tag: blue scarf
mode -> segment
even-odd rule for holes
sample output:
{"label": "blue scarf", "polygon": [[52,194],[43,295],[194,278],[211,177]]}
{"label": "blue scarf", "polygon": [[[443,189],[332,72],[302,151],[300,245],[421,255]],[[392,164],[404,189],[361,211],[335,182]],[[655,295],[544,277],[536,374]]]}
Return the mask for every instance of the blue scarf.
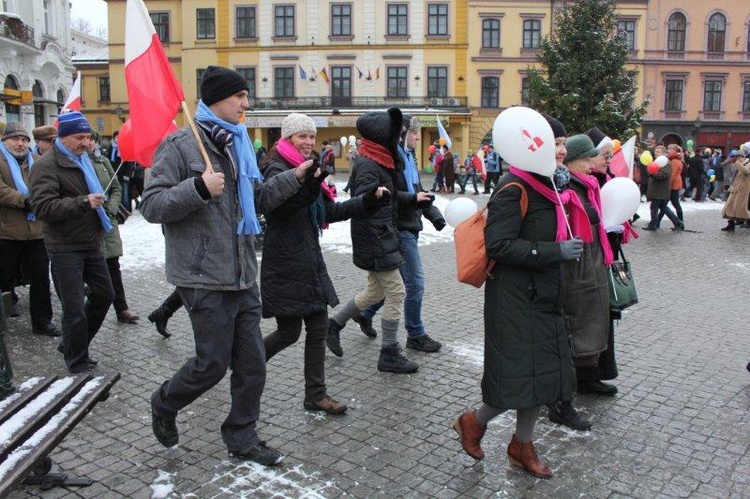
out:
{"label": "blue scarf", "polygon": [[237,183],[238,194],[242,216],[237,228],[237,235],[256,235],[262,233],[255,209],[253,183],[262,181],[263,177],[258,168],[255,153],[244,124],[232,124],[223,120],[215,115],[211,109],[201,100],[198,105],[195,118],[198,121],[218,126],[232,134],[231,143],[227,148],[232,155],[239,169]]}
{"label": "blue scarf", "polygon": [[[55,141],[55,146],[66,156],[73,160],[82,172],[88,189],[89,193],[94,194],[103,194],[104,192],[87,153],[77,156],[67,149],[58,137]],[[112,230],[112,224],[102,205],[96,209],[104,231],[108,233]]]}
{"label": "blue scarf", "polygon": [[407,188],[410,194],[415,194],[415,185],[418,185],[420,180],[416,164],[412,155],[408,152],[399,144],[398,150],[404,163],[404,169],[403,173],[407,186]]}
{"label": "blue scarf", "polygon": [[[25,183],[24,180],[20,165],[17,159],[6,147],[4,142],[0,142],[0,148],[7,162],[16,188],[24,197],[28,197],[28,188]],[[30,171],[34,163],[33,156],[27,148],[26,157],[26,162]],[[29,212],[27,215],[27,221],[34,221],[35,217],[33,213]]]}
{"label": "blue scarf", "polygon": [[110,155],[110,159],[111,163],[115,164],[115,158],[120,155],[119,154],[119,148],[117,143],[113,139]]}

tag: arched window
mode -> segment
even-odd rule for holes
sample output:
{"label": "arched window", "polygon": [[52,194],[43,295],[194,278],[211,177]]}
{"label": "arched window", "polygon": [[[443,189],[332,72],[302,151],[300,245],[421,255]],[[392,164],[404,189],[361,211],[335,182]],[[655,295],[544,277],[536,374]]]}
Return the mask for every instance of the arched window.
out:
{"label": "arched window", "polygon": [[35,80],[32,90],[34,101],[33,107],[34,107],[35,126],[38,127],[46,124],[45,121],[45,105],[43,101],[44,97],[44,91],[43,86],[39,80]]}
{"label": "arched window", "polygon": [[715,13],[709,18],[708,27],[707,52],[724,52],[726,29],[726,19],[724,15],[720,13]]}
{"label": "arched window", "polygon": [[62,108],[67,98],[63,89],[58,89],[56,96],[57,104],[57,108],[58,115]]}
{"label": "arched window", "polygon": [[[6,122],[21,122],[20,111],[20,105],[12,104],[6,101],[5,105],[6,117]],[[8,75],[5,80],[4,84],[4,88],[15,90],[19,90],[19,85],[15,78],[11,75]]]}
{"label": "arched window", "polygon": [[683,13],[676,12],[670,16],[668,24],[668,45],[667,50],[670,52],[683,52],[685,51],[686,19]]}

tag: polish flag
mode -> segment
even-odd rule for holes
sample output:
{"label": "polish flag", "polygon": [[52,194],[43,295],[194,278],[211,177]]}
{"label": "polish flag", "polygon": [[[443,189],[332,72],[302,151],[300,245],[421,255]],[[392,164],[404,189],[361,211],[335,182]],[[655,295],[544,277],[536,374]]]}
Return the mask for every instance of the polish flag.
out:
{"label": "polish flag", "polygon": [[128,94],[130,119],[133,132],[133,144],[137,163],[150,168],[153,161],[153,155],[163,139],[178,128],[173,121],[185,97],[182,87],[174,74],[151,20],[147,9],[142,0],[127,0],[126,11],[125,46],[125,77]]}
{"label": "polish flag", "polygon": [[81,111],[82,106],[81,89],[81,73],[82,72],[78,71],[77,76],[73,84],[72,90],[68,98],[64,104],[61,110],[61,114],[70,111]]}

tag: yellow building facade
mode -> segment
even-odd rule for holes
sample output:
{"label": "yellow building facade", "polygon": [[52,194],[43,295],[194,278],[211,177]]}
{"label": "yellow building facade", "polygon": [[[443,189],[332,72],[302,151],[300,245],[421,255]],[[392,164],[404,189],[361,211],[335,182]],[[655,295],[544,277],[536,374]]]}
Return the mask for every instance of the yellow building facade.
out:
{"label": "yellow building facade", "polygon": [[[525,73],[535,64],[542,39],[551,32],[558,1],[454,0],[291,1],[271,0],[149,0],[145,2],[178,79],[182,82],[189,108],[194,108],[199,98],[200,75],[208,65],[216,64],[236,69],[246,77],[251,91],[251,109],[246,116],[252,137],[270,145],[277,139],[283,118],[291,111],[305,112],[317,123],[319,139],[333,142],[343,165],[344,151],[338,147],[339,138],[356,134],[355,121],[365,111],[396,106],[424,122],[420,157],[426,158],[428,145],[437,140],[436,115],[444,123],[454,143],[453,151],[462,157],[488,139],[494,119],[503,108],[524,103]],[[644,129],[675,141],[682,141],[700,113],[704,131],[711,120],[731,121],[736,129],[749,126],[739,81],[750,79],[748,60],[748,18],[750,8],[732,0],[717,0],[717,8],[673,0],[628,0],[619,2],[620,28],[631,44],[630,63],[638,72],[638,100],[652,99]],[[128,110],[123,68],[125,0],[107,0],[109,13],[109,67],[111,100],[107,124],[117,125],[115,109],[122,109],[121,119],[127,118]],[[706,54],[704,27],[713,11],[722,11],[731,22],[731,33],[727,31],[727,53],[738,37],[741,50],[720,61]],[[666,26],[670,15],[678,10],[689,19],[690,34],[683,58],[675,62],[666,49]],[[724,109],[718,114],[702,112],[698,88],[712,74],[721,73],[725,83]],[[680,113],[664,113],[665,86],[670,74],[682,75],[686,82]]]}

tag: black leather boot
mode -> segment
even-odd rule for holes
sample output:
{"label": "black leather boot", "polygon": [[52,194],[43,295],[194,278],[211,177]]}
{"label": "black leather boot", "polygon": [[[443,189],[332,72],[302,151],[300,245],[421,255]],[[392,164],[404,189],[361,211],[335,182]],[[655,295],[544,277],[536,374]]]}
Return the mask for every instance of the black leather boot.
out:
{"label": "black leather boot", "polygon": [[172,335],[167,331],[167,324],[169,319],[172,316],[173,312],[162,305],[158,308],[149,314],[147,318],[150,322],[154,324],[159,334],[161,334],[164,338],[168,338]]}

